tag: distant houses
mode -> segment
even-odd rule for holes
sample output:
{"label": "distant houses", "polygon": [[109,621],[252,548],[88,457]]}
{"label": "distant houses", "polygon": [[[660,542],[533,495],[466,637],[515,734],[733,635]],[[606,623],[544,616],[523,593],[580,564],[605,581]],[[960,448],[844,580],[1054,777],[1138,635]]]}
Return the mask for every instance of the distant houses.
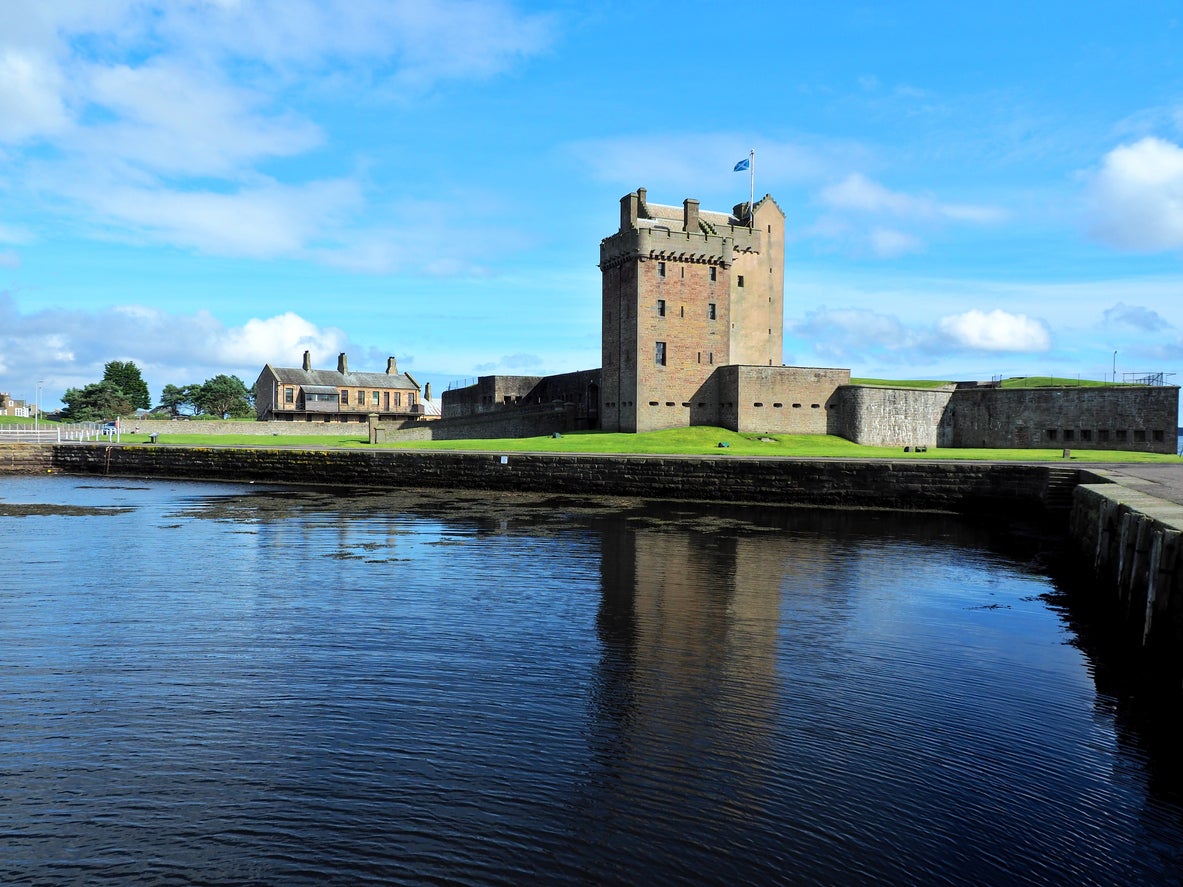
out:
{"label": "distant houses", "polygon": [[439,418],[439,409],[430,400],[430,383],[424,390],[409,373],[399,373],[395,357],[388,357],[386,372],[350,372],[346,353],[339,354],[336,370],[319,370],[312,367],[310,351],[304,351],[302,367],[275,367],[270,364],[265,365],[255,384],[257,419],[299,422],[366,422],[375,413],[380,421]]}
{"label": "distant houses", "polygon": [[32,416],[32,411],[26,401],[14,398],[9,394],[0,392],[0,415],[16,417],[28,418]]}

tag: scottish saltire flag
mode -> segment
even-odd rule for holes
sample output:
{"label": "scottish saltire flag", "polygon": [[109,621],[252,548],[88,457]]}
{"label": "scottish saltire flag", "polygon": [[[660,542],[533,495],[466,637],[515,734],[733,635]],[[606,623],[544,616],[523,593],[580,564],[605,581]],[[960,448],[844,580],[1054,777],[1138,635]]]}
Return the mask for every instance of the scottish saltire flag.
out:
{"label": "scottish saltire flag", "polygon": [[744,159],[737,163],[734,167],[733,171],[743,171],[749,169],[750,159]]}

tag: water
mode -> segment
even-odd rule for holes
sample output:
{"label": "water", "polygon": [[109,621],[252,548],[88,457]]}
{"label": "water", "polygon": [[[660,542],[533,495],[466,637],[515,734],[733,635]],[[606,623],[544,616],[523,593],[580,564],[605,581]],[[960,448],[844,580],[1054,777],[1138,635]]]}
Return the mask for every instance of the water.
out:
{"label": "water", "polygon": [[478,494],[341,495],[240,486],[37,477],[0,479],[0,534],[9,563],[0,584],[0,884],[851,884],[1178,883],[1183,872],[1183,818],[1175,736],[1105,682],[1069,626],[1058,589],[1027,552],[950,518],[697,507]]}

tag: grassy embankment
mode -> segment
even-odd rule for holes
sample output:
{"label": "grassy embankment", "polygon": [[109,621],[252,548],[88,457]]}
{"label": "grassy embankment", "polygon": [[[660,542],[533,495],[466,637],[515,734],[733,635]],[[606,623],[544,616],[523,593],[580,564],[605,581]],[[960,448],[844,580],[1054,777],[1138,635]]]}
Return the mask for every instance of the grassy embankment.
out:
{"label": "grassy embankment", "polygon": [[[377,445],[379,449],[619,454],[746,456],[865,459],[930,459],[972,461],[1136,462],[1180,462],[1178,456],[1130,452],[1073,449],[1071,459],[1064,460],[1061,449],[931,449],[922,453],[905,453],[902,447],[868,447],[828,435],[742,434],[712,427],[692,427],[637,434],[582,432],[565,434],[559,438],[543,437],[485,440],[399,442]],[[370,447],[363,436],[272,436],[185,434],[160,434],[159,444],[199,446],[278,446],[314,449]],[[122,434],[122,443],[148,443],[147,435]]]}

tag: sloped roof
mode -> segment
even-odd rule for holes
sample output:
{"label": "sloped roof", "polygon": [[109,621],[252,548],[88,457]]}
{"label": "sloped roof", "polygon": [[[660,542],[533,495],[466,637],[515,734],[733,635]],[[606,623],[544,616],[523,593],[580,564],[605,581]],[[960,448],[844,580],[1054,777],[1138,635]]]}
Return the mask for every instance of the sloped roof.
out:
{"label": "sloped roof", "polygon": [[[645,203],[642,208],[650,219],[657,220],[675,222],[680,230],[684,220],[684,207]],[[737,225],[740,221],[729,213],[706,210],[699,208],[699,218],[715,225]]]}
{"label": "sloped roof", "polygon": [[327,387],[335,389],[342,387],[387,389],[419,390],[419,386],[405,373],[392,374],[367,372],[352,372],[343,374],[333,370],[305,370],[301,368],[273,367],[267,365],[279,383],[298,385],[306,389],[313,387]]}

